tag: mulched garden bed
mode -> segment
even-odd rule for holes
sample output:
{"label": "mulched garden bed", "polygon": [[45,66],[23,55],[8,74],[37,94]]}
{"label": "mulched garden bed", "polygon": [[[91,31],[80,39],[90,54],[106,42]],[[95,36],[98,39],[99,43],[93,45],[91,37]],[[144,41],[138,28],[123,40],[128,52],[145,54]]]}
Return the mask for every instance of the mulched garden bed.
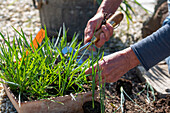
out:
{"label": "mulched garden bed", "polygon": [[[167,95],[163,97],[158,93],[159,92],[154,91],[154,95],[153,97],[153,91],[149,90],[147,90],[146,83],[141,81],[138,76],[139,73],[137,68],[135,68],[131,70],[126,74],[119,80],[116,83],[106,84],[106,97],[105,101],[106,113],[111,113],[116,111],[117,109],[117,112],[122,112],[120,107],[121,105],[121,96],[119,88],[120,88],[120,83],[124,88],[124,89],[129,96],[130,96],[132,100],[136,102],[139,106],[135,105],[124,93],[125,99],[125,101],[123,105],[123,111],[126,113],[142,113],[144,112],[143,110],[147,111],[145,112],[163,113],[169,113],[170,111],[170,95]],[[154,98],[155,95],[155,102],[154,100],[153,102]],[[139,94],[137,93],[142,92]]]}

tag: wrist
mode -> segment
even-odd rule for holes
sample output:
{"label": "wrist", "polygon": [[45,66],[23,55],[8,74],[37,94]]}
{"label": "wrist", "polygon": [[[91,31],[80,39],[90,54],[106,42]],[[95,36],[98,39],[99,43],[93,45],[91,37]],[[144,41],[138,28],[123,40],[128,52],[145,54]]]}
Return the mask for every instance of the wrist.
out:
{"label": "wrist", "polygon": [[123,52],[125,56],[126,61],[128,65],[129,70],[135,67],[140,64],[140,62],[132,49],[130,47],[125,49],[124,48]]}
{"label": "wrist", "polygon": [[100,12],[104,14],[114,14],[117,9],[120,5],[120,2],[121,4],[122,0],[103,0],[103,1],[97,11],[97,13]]}

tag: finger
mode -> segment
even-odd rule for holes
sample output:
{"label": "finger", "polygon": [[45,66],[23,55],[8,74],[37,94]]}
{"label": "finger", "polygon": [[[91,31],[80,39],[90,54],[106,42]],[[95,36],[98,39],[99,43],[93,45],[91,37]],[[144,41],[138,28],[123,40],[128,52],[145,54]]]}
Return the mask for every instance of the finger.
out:
{"label": "finger", "polygon": [[95,42],[96,47],[100,48],[101,47],[103,46],[106,40],[105,41],[105,37],[104,33],[101,33],[100,35],[100,39],[96,44]]}
{"label": "finger", "polygon": [[85,34],[85,38],[84,43],[86,43],[92,39],[94,31],[97,29],[99,29],[101,25],[101,23],[104,17],[103,13],[97,13],[94,17],[89,20],[85,29],[84,34]]}
{"label": "finger", "polygon": [[85,29],[84,33],[85,35],[84,39],[84,43],[86,43],[90,41],[92,39],[93,35],[93,28],[91,26],[87,26]]}
{"label": "finger", "polygon": [[89,81],[92,81],[92,76],[91,75],[87,77],[91,80]]}
{"label": "finger", "polygon": [[101,28],[105,35],[105,40],[108,41],[109,41],[109,40],[113,33],[113,28],[111,24],[107,23],[105,24],[107,25],[102,25],[102,28]]}
{"label": "finger", "polygon": [[110,38],[113,34],[113,27],[110,23],[106,23],[106,26],[109,31]]}
{"label": "finger", "polygon": [[[91,81],[93,81],[93,76],[91,75],[86,77]],[[97,83],[98,79],[97,78],[96,79],[97,75],[93,75],[95,76],[95,81],[94,79],[95,83]]]}
{"label": "finger", "polygon": [[92,72],[92,67],[89,68],[85,70],[85,74],[91,74]]}
{"label": "finger", "polygon": [[85,43],[89,42],[92,38],[95,30],[96,29],[97,21],[94,21],[96,20],[92,18],[92,19],[89,20],[86,27],[84,32],[85,36],[84,40],[85,38],[84,43]]}
{"label": "finger", "polygon": [[[85,70],[85,74],[92,74],[92,66],[89,68],[88,68]],[[94,64],[93,67],[95,71],[95,69],[97,64]]]}
{"label": "finger", "polygon": [[[92,73],[92,67],[89,68],[85,70],[85,74],[87,75]],[[92,76],[91,75],[86,77],[89,79],[92,80]]]}
{"label": "finger", "polygon": [[96,85],[103,84],[107,83],[106,82],[106,78],[102,78],[101,80],[97,79],[96,81]]}
{"label": "finger", "polygon": [[110,37],[110,33],[108,29],[105,25],[101,25],[103,26],[101,28],[104,33],[105,37],[105,41],[108,41]]}
{"label": "finger", "polygon": [[[99,82],[98,81],[98,74],[94,75],[95,77],[95,83]],[[92,81],[93,80],[93,76],[91,75],[87,77]]]}

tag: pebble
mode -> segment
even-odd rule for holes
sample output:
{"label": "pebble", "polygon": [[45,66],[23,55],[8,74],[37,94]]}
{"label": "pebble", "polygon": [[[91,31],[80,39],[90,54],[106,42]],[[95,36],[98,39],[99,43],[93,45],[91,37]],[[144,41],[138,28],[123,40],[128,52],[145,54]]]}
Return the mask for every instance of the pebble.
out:
{"label": "pebble", "polygon": [[[14,0],[0,0],[0,27],[0,32],[2,32],[2,34],[6,34],[7,30],[11,35],[9,36],[13,37],[15,33],[14,32],[11,26],[14,26],[18,31],[19,29],[24,27],[24,31],[25,29],[27,33],[26,33],[29,38],[30,34],[36,35],[37,34],[37,30],[34,29],[42,28],[41,27],[39,13],[39,11],[33,8],[32,1]],[[26,26],[24,25],[22,25],[26,23],[30,24]],[[0,39],[1,40],[2,40],[1,36]]]}

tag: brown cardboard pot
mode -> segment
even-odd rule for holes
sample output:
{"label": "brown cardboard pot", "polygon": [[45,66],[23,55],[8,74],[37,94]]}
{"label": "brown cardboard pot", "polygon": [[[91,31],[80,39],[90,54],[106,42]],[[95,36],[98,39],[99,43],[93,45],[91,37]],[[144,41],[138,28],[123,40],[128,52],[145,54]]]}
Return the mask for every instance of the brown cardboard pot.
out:
{"label": "brown cardboard pot", "polygon": [[[76,94],[78,95],[74,98],[77,100],[72,99],[72,97],[70,95],[62,96],[54,98],[51,99],[55,101],[55,102],[52,101],[47,99],[41,100],[29,101],[20,103],[20,107],[18,101],[14,95],[11,91],[7,86],[3,84],[3,86],[7,94],[7,95],[14,106],[18,112],[19,113],[83,113],[83,109],[82,107],[84,103],[92,100],[92,92],[87,92]],[[95,99],[97,99],[98,91],[96,91],[95,94]],[[62,103],[57,103],[60,102],[64,103],[64,105],[60,104]]]}

